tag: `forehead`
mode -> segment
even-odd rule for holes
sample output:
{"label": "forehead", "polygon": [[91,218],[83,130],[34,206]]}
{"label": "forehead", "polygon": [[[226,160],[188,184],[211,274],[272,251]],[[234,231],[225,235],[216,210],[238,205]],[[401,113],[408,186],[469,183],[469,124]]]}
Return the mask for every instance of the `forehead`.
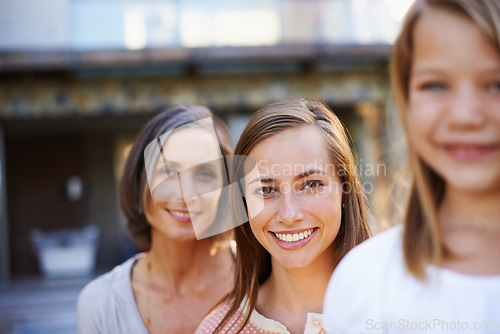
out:
{"label": "forehead", "polygon": [[163,146],[163,155],[167,161],[182,164],[185,168],[192,166],[221,158],[222,156],[218,140],[214,130],[195,126],[174,130],[168,137]]}
{"label": "forehead", "polygon": [[336,169],[330,157],[324,138],[317,128],[313,126],[302,126],[302,127],[284,130],[262,141],[250,152],[249,156],[256,160],[260,172],[262,176],[294,176],[311,168],[322,169],[329,172]]}
{"label": "forehead", "polygon": [[498,59],[500,50],[492,42],[483,30],[481,30],[477,24],[465,14],[454,9],[438,7],[433,6],[427,9],[416,22],[413,32],[413,67],[417,63],[424,61],[443,66],[455,66],[448,57],[456,61],[470,62],[469,57],[486,56],[494,59]]}

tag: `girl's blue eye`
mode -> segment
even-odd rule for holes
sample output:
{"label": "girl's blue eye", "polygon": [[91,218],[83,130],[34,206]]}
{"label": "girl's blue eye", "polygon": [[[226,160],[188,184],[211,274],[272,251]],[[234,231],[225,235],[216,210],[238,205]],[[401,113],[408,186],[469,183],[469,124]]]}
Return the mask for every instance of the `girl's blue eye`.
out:
{"label": "girl's blue eye", "polygon": [[324,184],[322,181],[316,180],[308,180],[310,181],[306,181],[303,187],[303,189],[309,190],[310,189],[316,189],[320,187],[324,186]]}
{"label": "girl's blue eye", "polygon": [[500,81],[496,81],[488,84],[487,87],[488,91],[492,93],[499,93],[500,91]]}
{"label": "girl's blue eye", "polygon": [[445,84],[444,83],[436,82],[430,82],[423,85],[422,84],[422,88],[425,90],[436,91],[442,91],[446,89],[447,88]]}

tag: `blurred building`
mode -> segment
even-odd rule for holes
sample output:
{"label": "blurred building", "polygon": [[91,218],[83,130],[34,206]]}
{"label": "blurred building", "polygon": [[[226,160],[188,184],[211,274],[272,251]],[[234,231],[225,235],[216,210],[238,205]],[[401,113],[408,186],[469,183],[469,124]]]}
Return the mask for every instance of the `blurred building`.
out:
{"label": "blurred building", "polygon": [[[0,215],[0,280],[5,283],[12,277],[38,275],[40,270],[28,235],[32,229],[76,228],[95,223],[101,230],[97,264],[98,270],[107,270],[126,258],[133,251],[124,231],[124,222],[118,206],[118,182],[123,161],[136,133],[154,114],[168,107],[183,104],[204,104],[227,121],[236,139],[251,112],[264,105],[281,99],[298,98],[316,99],[327,103],[347,125],[359,154],[361,171],[368,186],[383,189],[387,186],[386,170],[362,170],[379,166],[390,149],[385,129],[392,126],[393,118],[389,104],[387,65],[393,39],[408,2],[400,0],[246,0],[240,1],[162,0],[1,0],[0,5]],[[70,189],[75,181],[81,185],[77,196],[71,195]],[[369,192],[377,209],[375,189]]]}

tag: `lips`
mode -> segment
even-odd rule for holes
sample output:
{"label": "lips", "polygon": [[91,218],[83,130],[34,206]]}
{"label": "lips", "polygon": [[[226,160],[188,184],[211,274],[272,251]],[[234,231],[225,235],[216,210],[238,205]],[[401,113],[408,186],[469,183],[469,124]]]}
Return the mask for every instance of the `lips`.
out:
{"label": "lips", "polygon": [[191,218],[197,215],[197,213],[195,213],[183,210],[179,210],[167,209],[166,210],[170,215],[172,217],[176,220],[180,222],[191,222]]}
{"label": "lips", "polygon": [[454,143],[452,144],[444,144],[443,147],[451,156],[458,160],[465,161],[475,161],[483,158],[498,150],[500,146],[496,144],[486,144],[464,143]]}
{"label": "lips", "polygon": [[189,212],[181,211],[171,210],[167,210],[172,214],[182,218],[188,218],[190,217]]}

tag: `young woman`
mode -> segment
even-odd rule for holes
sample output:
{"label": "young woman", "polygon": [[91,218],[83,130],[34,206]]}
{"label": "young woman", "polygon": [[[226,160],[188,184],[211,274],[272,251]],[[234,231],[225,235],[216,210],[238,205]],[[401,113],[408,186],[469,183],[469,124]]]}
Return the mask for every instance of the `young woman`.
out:
{"label": "young woman", "polygon": [[500,2],[495,0],[418,0],[408,12],[400,35],[395,45],[391,68],[394,91],[409,142],[409,156],[413,177],[404,224],[379,235],[353,250],[338,267],[330,282],[325,302],[326,329],[332,333],[447,332],[490,333],[500,331],[500,58]]}
{"label": "young woman", "polygon": [[274,103],[253,114],[237,145],[235,154],[249,157],[255,168],[243,168],[251,164],[241,163],[236,173],[236,179],[244,178],[244,191],[249,223],[237,227],[234,232],[237,245],[236,272],[234,287],[220,305],[201,323],[196,333],[322,333],[322,302],[329,278],[340,259],[353,247],[368,238],[371,234],[368,224],[363,192],[347,135],[342,124],[332,111],[320,103],[297,100]]}
{"label": "young woman", "polygon": [[[127,220],[127,228],[133,240],[141,244],[150,246],[149,251],[135,256],[87,285],[81,293],[78,302],[78,320],[80,333],[192,333],[212,306],[231,289],[234,266],[234,257],[227,243],[229,236],[225,234],[205,239],[197,240],[192,224],[210,225],[216,217],[218,202],[214,196],[185,196],[195,184],[208,185],[220,171],[205,163],[231,153],[230,138],[227,128],[206,108],[199,106],[189,106],[169,109],[154,117],[141,132],[127,159],[121,183],[121,205]],[[152,149],[161,143],[161,160],[150,159],[160,150]],[[195,125],[205,120],[213,120],[212,127]]]}

